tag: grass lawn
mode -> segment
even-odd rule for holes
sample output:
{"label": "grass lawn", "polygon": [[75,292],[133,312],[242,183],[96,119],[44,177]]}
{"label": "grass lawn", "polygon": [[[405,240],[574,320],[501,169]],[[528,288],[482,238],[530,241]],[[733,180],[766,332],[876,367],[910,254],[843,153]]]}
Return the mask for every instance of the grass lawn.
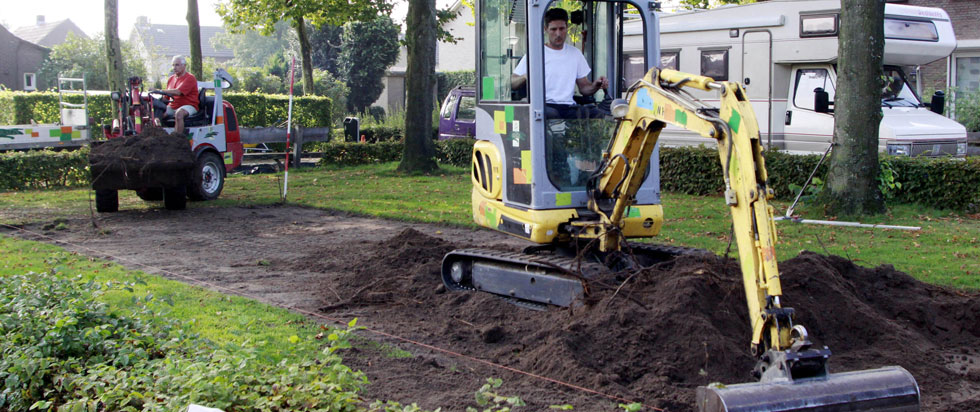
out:
{"label": "grass lawn", "polygon": [[[845,256],[865,266],[889,264],[926,282],[975,289],[980,287],[980,217],[909,205],[892,205],[888,214],[864,218],[861,222],[922,227],[920,231],[910,231],[807,225],[782,221],[777,223],[779,238],[777,253],[780,260],[792,258],[803,250]],[[405,176],[395,173],[395,163],[358,167],[291,170],[287,201],[292,204],[346,211],[372,216],[409,221],[473,225],[469,205],[470,182],[467,168],[443,167],[441,174],[430,176]],[[727,246],[730,223],[727,208],[720,196],[692,196],[676,193],[664,193],[665,226],[658,241],[708,249],[722,254]],[[60,190],[0,193],[0,210],[11,212],[27,210],[39,213],[47,218],[90,213],[90,191],[86,189],[64,189]],[[206,203],[189,203],[190,207],[240,206],[277,203],[284,177],[281,173],[245,176],[230,176],[220,199]],[[120,192],[120,208],[161,207],[140,200],[130,191]],[[788,202],[775,202],[777,215],[786,210]],[[31,217],[6,218],[2,223],[17,223]],[[828,218],[810,212],[805,218],[823,220]]]}

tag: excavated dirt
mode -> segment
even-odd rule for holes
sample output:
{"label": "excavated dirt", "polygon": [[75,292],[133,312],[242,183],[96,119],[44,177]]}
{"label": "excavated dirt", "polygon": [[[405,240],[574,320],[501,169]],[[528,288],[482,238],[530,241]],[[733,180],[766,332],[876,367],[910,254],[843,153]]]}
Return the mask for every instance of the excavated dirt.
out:
{"label": "excavated dirt", "polygon": [[186,175],[194,165],[195,160],[186,136],[166,133],[162,128],[146,127],[140,134],[113,139],[92,147],[89,157],[90,167],[93,178],[93,185],[97,188],[124,188],[149,184],[153,186],[173,186],[186,182]]}
{"label": "excavated dirt", "polygon": [[[167,276],[189,276],[269,302],[342,319],[359,318],[359,324],[388,335],[366,332],[362,336],[412,353],[403,358],[375,345],[361,345],[345,354],[345,362],[366,372],[370,380],[365,399],[388,399],[455,411],[474,405],[473,394],[489,376],[503,378],[500,394],[522,397],[529,405],[518,410],[547,410],[549,405],[570,404],[583,411],[616,410],[617,397],[672,411],[692,411],[695,387],[713,382],[749,382],[753,360],[748,353],[749,327],[737,261],[711,256],[688,256],[635,273],[621,288],[595,287],[590,303],[568,310],[531,311],[484,294],[444,291],[439,273],[442,256],[454,248],[481,247],[516,251],[527,244],[493,232],[378,220],[294,207],[265,208],[196,208],[181,212],[159,210],[124,212],[99,217],[97,230],[87,218],[69,220],[68,231],[45,230],[43,222],[24,226],[34,234],[7,230],[2,233],[48,241],[68,241],[68,248],[85,254],[116,259],[127,266]],[[816,344],[828,346],[834,353],[829,367],[836,372],[899,365],[910,371],[919,382],[924,411],[980,411],[980,294],[926,285],[890,266],[863,269],[840,257],[805,252],[781,264],[785,305],[794,307]],[[582,388],[577,389],[485,364],[490,362]],[[455,352],[434,351],[409,340]]]}

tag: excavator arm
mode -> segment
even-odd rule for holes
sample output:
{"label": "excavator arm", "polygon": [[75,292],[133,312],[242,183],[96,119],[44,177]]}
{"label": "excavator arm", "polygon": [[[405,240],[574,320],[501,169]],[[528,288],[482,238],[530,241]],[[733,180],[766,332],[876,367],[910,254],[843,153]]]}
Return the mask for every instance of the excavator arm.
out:
{"label": "excavator arm", "polygon": [[[587,229],[578,233],[595,233],[601,252],[619,251],[623,237],[616,228],[622,227],[624,216],[643,180],[660,132],[668,123],[716,140],[725,186],[724,197],[731,214],[752,331],[750,346],[757,363],[753,372],[761,382],[726,386],[720,385],[698,388],[698,406],[702,411],[871,410],[918,410],[919,389],[912,375],[899,366],[830,375],[827,366],[830,349],[812,347],[806,329],[795,322],[793,309],[782,307],[780,278],[775,254],[776,236],[772,206],[773,190],[769,187],[756,117],[743,88],[735,82],[717,82],[710,78],[654,67],[628,90],[628,101],[613,101],[612,113],[620,122],[601,165],[589,183],[589,207],[600,218],[574,223]],[[709,106],[686,92],[685,87],[720,93],[719,108]]]}

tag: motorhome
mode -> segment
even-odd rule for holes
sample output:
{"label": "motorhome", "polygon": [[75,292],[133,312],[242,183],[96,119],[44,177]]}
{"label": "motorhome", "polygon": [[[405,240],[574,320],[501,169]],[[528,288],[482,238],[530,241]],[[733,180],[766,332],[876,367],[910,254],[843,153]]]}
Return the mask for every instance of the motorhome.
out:
{"label": "motorhome", "polygon": [[[840,0],[773,0],[743,5],[663,14],[660,19],[661,67],[710,76],[717,80],[739,81],[745,87],[758,117],[762,139],[768,146],[795,153],[824,152],[830,145],[834,131],[833,104],[837,80],[838,36],[840,28]],[[883,70],[888,79],[881,95],[882,118],[879,131],[879,150],[888,154],[911,156],[966,156],[967,139],[965,127],[941,115],[942,98],[933,99],[934,108],[928,106],[909,81],[918,66],[946,58],[954,49],[956,41],[949,15],[943,9],[887,3],[885,7]],[[669,126],[660,136],[663,145],[712,145],[713,141]],[[643,60],[637,51],[637,58],[627,65],[624,75],[628,84],[644,74]],[[636,35],[626,35],[624,49],[643,40]],[[818,87],[826,92],[827,105],[816,102]],[[706,93],[703,100],[711,100]]]}

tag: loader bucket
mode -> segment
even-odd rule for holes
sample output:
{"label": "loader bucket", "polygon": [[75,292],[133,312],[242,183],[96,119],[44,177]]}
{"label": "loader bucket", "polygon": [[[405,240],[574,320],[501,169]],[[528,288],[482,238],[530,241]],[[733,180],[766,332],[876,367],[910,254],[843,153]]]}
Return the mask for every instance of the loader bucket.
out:
{"label": "loader bucket", "polygon": [[805,411],[809,412],[824,411],[869,411],[894,412],[919,411],[919,389],[914,377],[902,367],[890,366],[878,369],[831,374],[818,378],[781,382],[753,383],[699,387],[697,391],[697,403],[700,412],[748,412]]}

